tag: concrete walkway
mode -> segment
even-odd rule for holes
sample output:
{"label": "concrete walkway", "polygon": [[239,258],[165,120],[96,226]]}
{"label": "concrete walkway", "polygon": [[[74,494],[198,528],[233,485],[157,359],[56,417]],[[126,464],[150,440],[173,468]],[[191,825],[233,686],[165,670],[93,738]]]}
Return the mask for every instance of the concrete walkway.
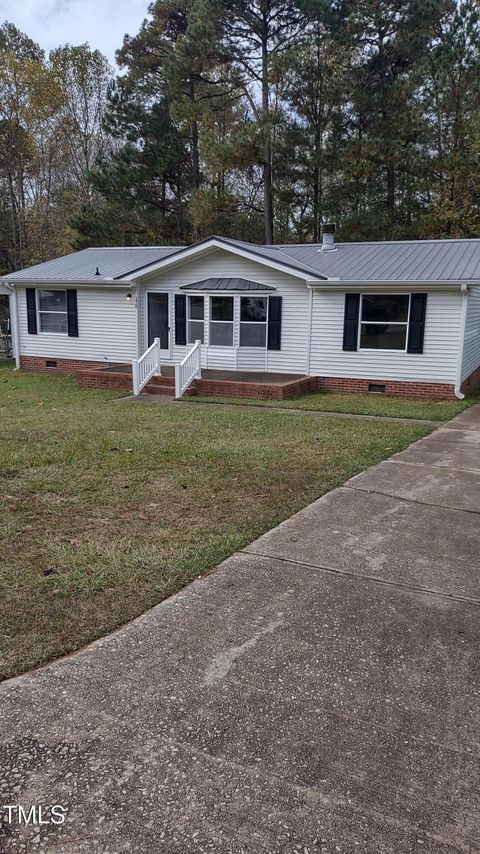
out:
{"label": "concrete walkway", "polygon": [[118,632],[75,655],[0,686],[2,804],[64,805],[69,811],[64,826],[6,827],[0,850],[76,854],[189,854],[212,851],[216,854],[401,854],[405,852],[480,852],[480,409],[478,405],[401,453],[349,481],[237,554],[215,571]]}

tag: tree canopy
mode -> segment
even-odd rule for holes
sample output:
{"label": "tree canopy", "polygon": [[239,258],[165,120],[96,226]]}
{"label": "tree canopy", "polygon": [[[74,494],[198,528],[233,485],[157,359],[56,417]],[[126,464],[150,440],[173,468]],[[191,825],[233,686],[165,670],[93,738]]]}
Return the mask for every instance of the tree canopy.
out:
{"label": "tree canopy", "polygon": [[101,54],[85,45],[59,47],[47,56],[29,36],[5,22],[0,31],[0,264],[3,272],[89,245],[184,243],[216,233],[256,242],[318,242],[322,221],[336,219],[340,239],[350,240],[480,236],[480,194],[477,177],[480,149],[480,24],[477,0],[160,0],[154,0],[138,33],[126,36],[117,53],[117,74]]}

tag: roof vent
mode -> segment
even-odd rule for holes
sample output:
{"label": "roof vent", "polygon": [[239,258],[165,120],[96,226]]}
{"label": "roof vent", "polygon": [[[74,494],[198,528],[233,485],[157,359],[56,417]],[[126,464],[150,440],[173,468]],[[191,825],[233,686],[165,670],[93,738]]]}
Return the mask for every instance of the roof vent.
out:
{"label": "roof vent", "polygon": [[95,275],[98,276],[100,276],[100,272],[98,267],[97,265]]}
{"label": "roof vent", "polygon": [[336,228],[335,223],[332,222],[328,223],[324,223],[322,231],[322,244],[321,251],[331,251],[335,249],[334,243],[335,237],[335,232]]}

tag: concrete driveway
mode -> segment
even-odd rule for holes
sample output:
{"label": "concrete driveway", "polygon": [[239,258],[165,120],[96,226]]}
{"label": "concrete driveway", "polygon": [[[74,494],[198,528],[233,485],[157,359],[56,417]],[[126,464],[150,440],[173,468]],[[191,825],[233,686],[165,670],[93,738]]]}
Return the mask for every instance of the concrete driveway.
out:
{"label": "concrete driveway", "polygon": [[475,407],[402,453],[352,479],[231,558],[217,570],[115,634],[64,660],[0,686],[2,804],[68,808],[64,825],[5,825],[0,850],[76,854],[185,854],[207,852],[222,854],[329,854],[480,851],[480,406]]}

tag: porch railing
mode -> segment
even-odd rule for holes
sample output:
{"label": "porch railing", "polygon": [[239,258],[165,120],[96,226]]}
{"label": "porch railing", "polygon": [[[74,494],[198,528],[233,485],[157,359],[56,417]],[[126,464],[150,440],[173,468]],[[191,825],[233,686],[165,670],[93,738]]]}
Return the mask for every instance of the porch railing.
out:
{"label": "porch railing", "polygon": [[155,375],[161,375],[160,352],[160,338],[155,338],[152,344],[143,354],[140,358],[132,361],[133,394],[138,395],[149,380]]}
{"label": "porch railing", "polygon": [[180,398],[196,377],[201,377],[201,341],[196,339],[195,343],[181,362],[175,365],[175,398]]}

